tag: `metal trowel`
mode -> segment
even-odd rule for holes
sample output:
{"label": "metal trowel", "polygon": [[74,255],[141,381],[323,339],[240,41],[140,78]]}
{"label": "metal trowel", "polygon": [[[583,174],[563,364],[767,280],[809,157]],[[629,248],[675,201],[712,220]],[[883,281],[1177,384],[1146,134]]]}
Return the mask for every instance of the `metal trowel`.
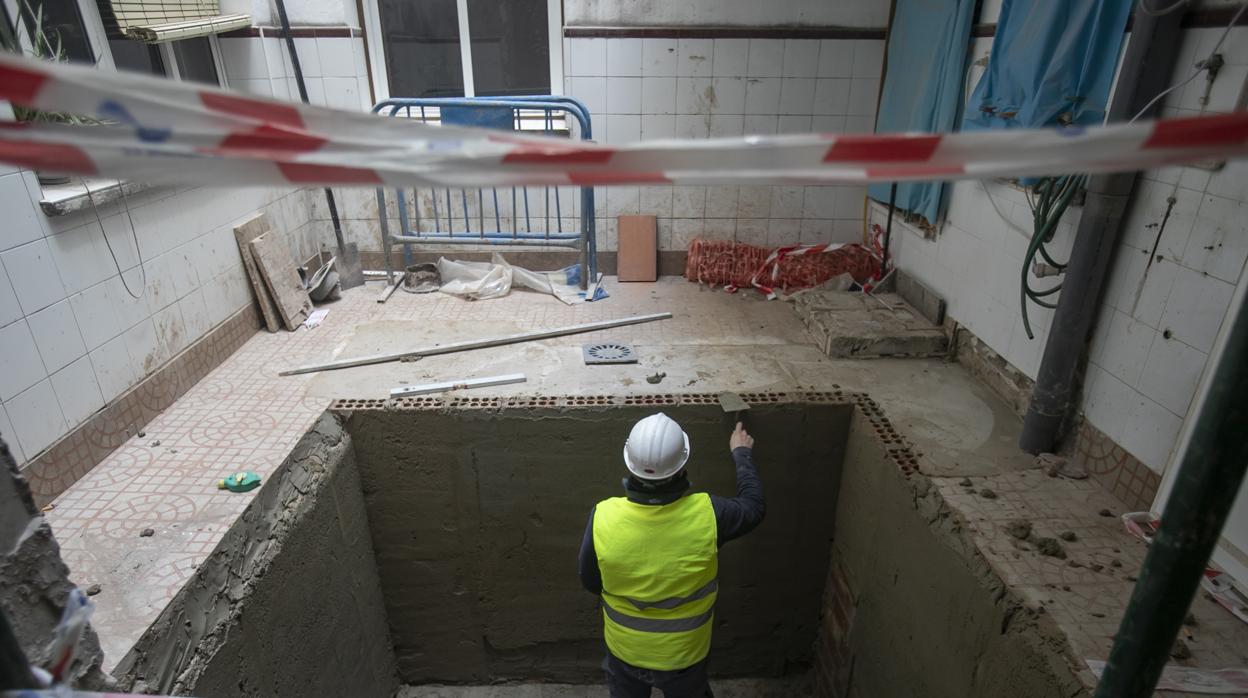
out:
{"label": "metal trowel", "polygon": [[737,393],[729,391],[725,391],[717,394],[717,400],[724,412],[733,415],[734,421],[740,421],[743,417],[745,412],[750,409],[750,405],[745,402]]}

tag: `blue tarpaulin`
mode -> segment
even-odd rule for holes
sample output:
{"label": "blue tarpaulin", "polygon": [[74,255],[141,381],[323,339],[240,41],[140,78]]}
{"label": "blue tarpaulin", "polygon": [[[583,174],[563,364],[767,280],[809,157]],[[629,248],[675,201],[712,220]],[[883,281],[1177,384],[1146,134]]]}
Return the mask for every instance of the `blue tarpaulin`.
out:
{"label": "blue tarpaulin", "polygon": [[1135,0],[1004,0],[987,69],[975,87],[965,113],[962,130],[991,128],[1038,127],[1062,124],[1093,125],[1103,124],[1126,24]]}
{"label": "blue tarpaulin", "polygon": [[[876,126],[876,133],[905,132],[949,132],[955,130],[963,93],[964,72],[975,5],[975,0],[898,0],[889,38],[886,75]],[[897,184],[896,206],[900,209],[921,215],[934,224],[938,218],[944,186],[942,182],[909,182]],[[888,203],[891,185],[884,183],[870,186],[869,194],[873,199]]]}

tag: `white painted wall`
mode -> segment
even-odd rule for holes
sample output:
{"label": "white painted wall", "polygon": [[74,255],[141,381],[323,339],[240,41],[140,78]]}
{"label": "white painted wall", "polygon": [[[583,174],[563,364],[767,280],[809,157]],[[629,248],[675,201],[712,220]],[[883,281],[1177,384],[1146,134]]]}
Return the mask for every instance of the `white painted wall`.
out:
{"label": "white painted wall", "polygon": [[889,0],[775,0],[768,2],[744,0],[564,0],[564,21],[567,26],[749,26],[756,27],[790,25],[868,27],[883,27],[887,25],[890,6]]}
{"label": "white painted wall", "polygon": [[[883,56],[882,40],[666,39],[571,39],[565,40],[565,93],[584,101],[592,116],[595,141],[614,143],[667,138],[703,138],[799,132],[870,132],[873,128]],[[773,247],[798,242],[860,241],[866,187],[669,186],[601,188],[596,196],[601,249],[614,250],[616,243],[616,216],[641,213],[657,215],[660,250],[685,250],[692,239],[701,236]]]}

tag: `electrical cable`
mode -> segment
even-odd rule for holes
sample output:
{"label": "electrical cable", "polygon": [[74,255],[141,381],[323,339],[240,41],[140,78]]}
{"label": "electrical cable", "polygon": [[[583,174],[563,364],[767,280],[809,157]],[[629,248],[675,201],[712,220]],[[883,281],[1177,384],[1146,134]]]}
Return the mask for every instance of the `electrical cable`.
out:
{"label": "electrical cable", "polygon": [[1066,264],[1057,262],[1049,253],[1045,246],[1051,239],[1062,216],[1075,195],[1086,184],[1086,175],[1067,175],[1061,177],[1041,179],[1033,188],[1037,198],[1034,216],[1035,224],[1022,269],[1020,288],[1021,314],[1025,331],[1029,339],[1034,339],[1028,312],[1028,302],[1049,309],[1056,309],[1056,303],[1044,299],[1059,292],[1063,286],[1060,282],[1049,288],[1039,290],[1032,288],[1029,277],[1038,253],[1046,263],[1060,271],[1066,269]]}
{"label": "electrical cable", "polygon": [[1233,16],[1223,31],[1219,39],[1206,58],[1196,64],[1196,68],[1189,76],[1156,95],[1134,116],[1127,123],[1133,123],[1150,110],[1156,103],[1175,90],[1188,84],[1207,69],[1213,56],[1217,53],[1233,28],[1244,13],[1248,8],[1248,2],[1244,2]]}
{"label": "electrical cable", "polygon": [[83,179],[83,186],[87,193],[88,199],[115,267],[127,294],[136,300],[142,298],[145,292],[147,279],[145,267],[137,238],[137,234],[128,205],[128,200],[124,191],[125,183],[119,180],[117,186],[123,203],[123,207],[131,232],[136,254],[138,258],[142,285],[137,295],[130,287],[109,239],[96,203],[87,182]]}

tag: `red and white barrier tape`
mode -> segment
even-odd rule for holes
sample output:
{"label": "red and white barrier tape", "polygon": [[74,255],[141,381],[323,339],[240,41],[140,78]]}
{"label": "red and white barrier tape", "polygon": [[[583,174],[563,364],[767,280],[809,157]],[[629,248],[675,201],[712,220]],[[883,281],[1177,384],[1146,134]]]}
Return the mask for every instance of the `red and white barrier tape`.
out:
{"label": "red and white barrier tape", "polygon": [[[787,258],[833,251],[846,246],[840,243],[834,244],[820,243],[822,244],[798,244],[780,247],[772,250],[763,263],[754,273],[750,280],[750,284],[766,296],[769,300],[777,297],[775,287],[779,279],[781,262]],[[739,288],[732,284],[727,284],[724,290],[729,293],[735,293]],[[762,281],[769,268],[771,272],[767,284]]]}
{"label": "red and white barrier tape", "polygon": [[0,122],[0,161],[43,171],[168,183],[228,186],[288,184],[482,187],[516,185],[707,184],[827,184],[884,181],[1010,177],[1137,170],[1213,158],[1222,159],[1248,156],[1248,112],[1089,128],[983,131],[969,133],[860,135],[798,134],[700,140],[664,140],[615,146],[458,127],[430,126],[409,120],[283,102],[158,78],[0,54],[0,99],[38,109],[91,116],[109,123],[97,126]]}

